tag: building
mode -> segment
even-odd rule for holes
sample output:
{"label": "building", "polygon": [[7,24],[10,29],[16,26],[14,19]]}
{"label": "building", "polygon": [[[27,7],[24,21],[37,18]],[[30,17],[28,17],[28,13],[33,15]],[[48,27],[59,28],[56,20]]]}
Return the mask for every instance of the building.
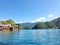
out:
{"label": "building", "polygon": [[19,26],[17,25],[15,25],[15,29],[18,30],[19,30]]}
{"label": "building", "polygon": [[11,26],[10,24],[6,25],[4,24],[0,24],[0,30],[8,29],[9,30]]}

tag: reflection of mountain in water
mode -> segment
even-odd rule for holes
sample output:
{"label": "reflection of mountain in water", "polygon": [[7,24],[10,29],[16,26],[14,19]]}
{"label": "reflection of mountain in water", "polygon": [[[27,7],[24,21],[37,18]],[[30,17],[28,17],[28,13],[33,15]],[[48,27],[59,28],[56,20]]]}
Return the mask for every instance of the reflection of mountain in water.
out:
{"label": "reflection of mountain in water", "polygon": [[18,30],[14,31],[0,31],[0,44],[3,45],[1,44],[6,45],[13,45],[11,44],[18,45],[60,45],[60,30],[56,29],[58,30],[26,30],[16,31]]}

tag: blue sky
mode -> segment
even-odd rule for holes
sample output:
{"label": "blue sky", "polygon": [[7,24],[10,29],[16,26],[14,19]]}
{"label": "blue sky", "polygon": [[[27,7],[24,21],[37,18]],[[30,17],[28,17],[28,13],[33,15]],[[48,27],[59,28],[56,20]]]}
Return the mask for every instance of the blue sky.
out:
{"label": "blue sky", "polygon": [[34,24],[34,22],[47,21],[51,20],[55,18],[60,17],[60,0],[0,0],[0,20],[5,20],[10,19],[14,20],[14,21],[19,23],[20,21],[20,23],[25,22],[33,22]]}

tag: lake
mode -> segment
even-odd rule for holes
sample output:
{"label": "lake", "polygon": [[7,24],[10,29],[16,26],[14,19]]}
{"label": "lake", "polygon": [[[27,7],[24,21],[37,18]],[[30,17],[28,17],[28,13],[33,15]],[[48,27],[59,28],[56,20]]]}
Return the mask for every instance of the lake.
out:
{"label": "lake", "polygon": [[54,29],[56,30],[52,29],[53,30],[49,29],[44,29],[46,30],[42,29],[41,30],[39,29],[37,30],[20,30],[10,31],[4,30],[6,31],[0,31],[0,45],[60,45],[60,30],[58,29]]}

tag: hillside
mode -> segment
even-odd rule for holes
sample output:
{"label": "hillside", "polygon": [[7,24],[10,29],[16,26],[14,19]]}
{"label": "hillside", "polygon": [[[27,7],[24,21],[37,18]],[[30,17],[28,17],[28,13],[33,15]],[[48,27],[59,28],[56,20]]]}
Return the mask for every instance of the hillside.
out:
{"label": "hillside", "polygon": [[60,29],[60,17],[51,21],[52,22]]}
{"label": "hillside", "polygon": [[38,23],[21,23],[20,25],[25,29],[32,29],[32,27],[33,27]]}
{"label": "hillside", "polygon": [[[25,23],[17,24],[17,25],[23,29],[60,29],[60,17],[59,17],[55,19],[50,21],[45,22],[41,22],[29,23]],[[1,21],[0,20],[0,24],[11,24],[13,27],[16,23],[14,21],[10,19],[11,20]]]}
{"label": "hillside", "polygon": [[41,22],[31,23],[21,23],[20,25],[25,29],[60,29],[60,17],[59,17],[55,19],[50,21],[45,22]]}
{"label": "hillside", "polygon": [[39,23],[34,26],[33,29],[60,29],[60,17],[59,17],[55,19],[47,22],[41,24]]}

